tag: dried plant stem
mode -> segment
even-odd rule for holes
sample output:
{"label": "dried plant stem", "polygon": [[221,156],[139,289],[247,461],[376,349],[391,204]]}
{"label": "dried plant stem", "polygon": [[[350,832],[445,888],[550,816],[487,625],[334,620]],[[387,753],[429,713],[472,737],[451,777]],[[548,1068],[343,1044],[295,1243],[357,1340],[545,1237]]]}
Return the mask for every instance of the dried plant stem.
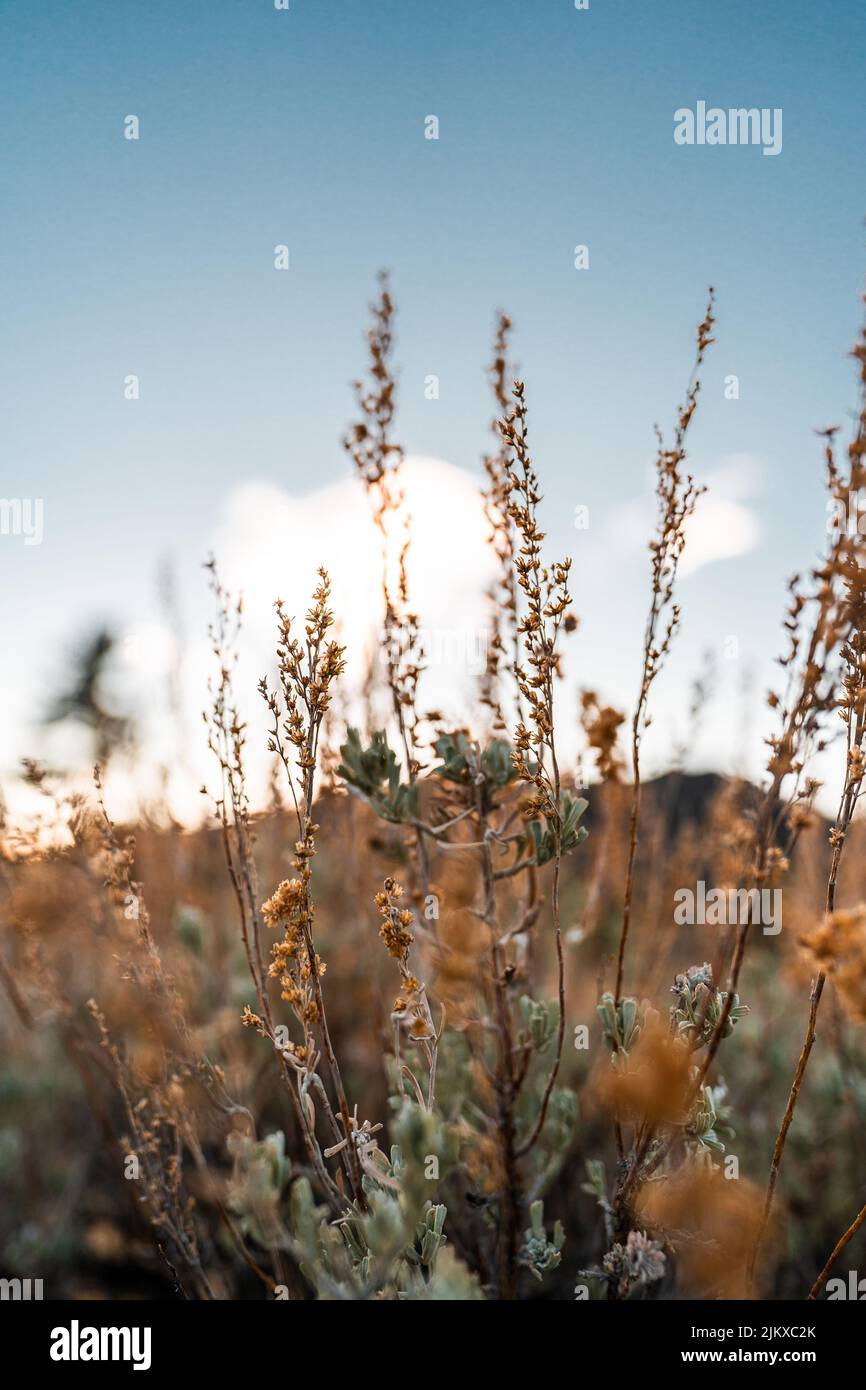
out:
{"label": "dried plant stem", "polygon": [[496,1072],[493,1081],[498,1096],[497,1133],[503,1162],[504,1184],[500,1206],[500,1225],[498,1245],[498,1290],[501,1300],[514,1300],[517,1291],[518,1257],[523,1196],[515,1145],[516,1127],[514,1110],[517,1091],[513,1030],[507,983],[500,954],[494,875],[490,846],[490,832],[484,800],[484,784],[478,779],[477,802],[483,878],[483,920],[490,934],[491,970],[498,1049]]}
{"label": "dried plant stem", "polygon": [[[824,972],[819,972],[812,982],[807,1028],[791,1086],[783,1118],[775,1141],[762,1216],[754,1247],[750,1258],[748,1274],[750,1285],[753,1280],[757,1261],[769,1221],[788,1133],[793,1119],[811,1052],[816,1038],[817,1017],[826,979]],[[833,910],[831,905],[835,886],[834,880],[828,887],[828,912]]]}
{"label": "dried plant stem", "polygon": [[[790,637],[790,651],[780,662],[789,669],[788,691],[784,703],[771,696],[771,706],[782,705],[781,732],[770,740],[769,778],[755,821],[751,850],[750,886],[760,890],[779,855],[773,842],[788,807],[796,795],[796,787],[822,719],[836,703],[837,683],[831,666],[840,648],[850,672],[845,680],[846,696],[838,706],[847,711],[849,763],[839,818],[842,823],[842,837],[834,836],[834,862],[828,887],[831,902],[835,900],[835,880],[844,834],[862,788],[863,768],[850,762],[864,732],[862,686],[863,572],[861,538],[851,538],[845,528],[839,529],[828,547],[827,556],[813,575],[815,590],[809,601],[798,589],[798,579],[790,581],[791,597],[785,625]],[[866,452],[866,331],[853,355],[860,362],[861,405],[855,437],[849,447],[849,467],[847,478],[838,470],[833,447],[834,429],[824,431],[828,489],[831,501],[846,507],[848,494],[865,485],[863,454]],[[688,1111],[697,1097],[724,1038],[737,990],[754,915],[753,898],[744,922],[739,926],[727,982],[726,999],[685,1102]],[[615,1204],[625,1209],[636,1184],[652,1175],[668,1155],[674,1141],[673,1133],[660,1145],[651,1162],[642,1170],[656,1127],[649,1127],[622,1183]],[[779,1162],[814,1039],[815,1018],[823,989],[815,989],[810,1004],[810,1023],[795,1077],[796,1093],[789,1095],[790,1113],[778,1153]],[[811,600],[815,609],[803,651],[802,608]],[[795,778],[795,794],[784,803],[781,798],[782,783],[790,776]],[[758,1247],[752,1253],[749,1270],[754,1271]],[[773,1194],[765,1208],[768,1217]],[[760,1229],[759,1244],[767,1221]]]}
{"label": "dried plant stem", "polygon": [[[864,773],[863,744],[866,731],[866,673],[863,660],[866,636],[862,630],[862,581],[859,568],[854,564],[848,568],[848,590],[852,631],[842,651],[846,666],[841,712],[846,721],[846,755],[845,778],[835,822],[830,834],[832,854],[826,892],[825,914],[828,918],[835,910],[838,873],[848,834],[862,788]],[[775,1141],[762,1216],[748,1268],[748,1277],[751,1286],[758,1257],[770,1217],[787,1138],[816,1036],[817,1017],[827,975],[821,969],[812,982],[807,1027],[781,1124]]]}
{"label": "dried plant stem", "polygon": [[350,1141],[347,1147],[349,1172],[355,1198],[362,1210],[366,1210],[367,1205],[362,1186],[360,1164],[353,1138],[353,1129],[350,1119],[348,1102],[340,1070],[329,1031],[318,969],[315,964],[315,953],[310,930],[304,927],[304,936],[310,959],[313,963],[311,970],[315,998],[320,1010],[320,1029],[331,1078],[337,1098],[338,1108],[345,1135]]}
{"label": "dried plant stem", "polygon": [[[615,1006],[619,1004],[622,992],[626,946],[631,922],[641,798],[640,749],[642,734],[648,726],[647,708],[651,686],[661,667],[679,623],[680,613],[673,596],[678,564],[685,545],[685,526],[703,489],[696,486],[690,475],[680,472],[686,456],[686,439],[695,413],[700,387],[698,374],[708,347],[712,342],[714,291],[710,288],[707,309],[697,331],[696,354],[684,404],[680,407],[672,447],[665,450],[660,436],[656,460],[658,516],[657,534],[650,546],[652,558],[652,595],[645,628],[640,689],[631,725],[631,748],[633,781],[628,854],[614,996]],[[659,626],[667,613],[667,625],[661,634]]]}
{"label": "dried plant stem", "polygon": [[[237,642],[241,626],[243,608],[241,599],[234,600],[221,583],[213,556],[205,566],[209,574],[209,586],[216,603],[216,615],[208,631],[220,675],[210,686],[212,706],[205,718],[210,749],[218,759],[221,778],[221,794],[215,801],[229,877],[238,906],[242,940],[249,971],[263,1016],[265,1031],[273,1043],[275,1028],[261,943],[262,928],[250,816],[245,786],[245,726],[239,717],[233,681],[237,663]],[[335,1212],[341,1209],[340,1193],[325,1167],[296,1084],[297,1080],[286,1060],[280,1057],[280,1071],[311,1162]],[[300,828],[301,816],[290,767],[286,768]]]}
{"label": "dried plant stem", "polygon": [[[770,781],[762,801],[755,828],[753,886],[760,887],[766,877],[774,834],[784,814],[784,808],[778,809],[782,783],[789,774],[799,775],[807,745],[815,730],[818,718],[831,706],[836,684],[831,682],[829,692],[822,695],[819,687],[833,653],[849,638],[851,626],[848,604],[838,595],[835,582],[851,547],[843,535],[833,543],[826,561],[816,576],[820,583],[817,599],[817,611],[811,627],[807,652],[802,662],[796,693],[785,714],[781,736],[771,741]],[[707,1049],[694,1093],[703,1081],[714,1059],[726,1027],[738,984],[753,914],[751,909],[738,931],[728,980],[726,1001]],[[831,494],[846,491],[838,476],[828,443],[828,461]],[[795,593],[788,626],[790,630],[795,614],[799,614],[802,602]],[[862,483],[862,465],[852,466],[851,482]],[[866,410],[865,406],[860,425],[860,440],[866,432]],[[795,637],[792,641],[792,657],[799,650]]]}
{"label": "dried plant stem", "polygon": [[[626,951],[632,915],[641,802],[640,750],[642,737],[650,722],[648,707],[650,691],[668,653],[680,620],[680,608],[673,600],[678,565],[685,546],[685,526],[703,490],[695,484],[691,476],[682,472],[689,429],[695,413],[700,389],[699,371],[712,340],[714,292],[711,286],[705,315],[697,329],[695,358],[683,405],[679,409],[672,447],[666,449],[659,433],[656,463],[657,530],[651,544],[651,600],[645,626],[640,687],[631,725],[632,798],[629,820],[629,839],[614,993],[614,1008],[618,1008],[622,994]],[[620,1224],[628,1218],[627,1196],[638,1176],[640,1165],[654,1134],[651,1128],[633,1153],[631,1162],[623,1175],[613,1204]],[[619,1111],[614,1116],[616,1147],[621,1166],[625,1164],[625,1144]],[[616,1298],[616,1284],[609,1284],[609,1297]]]}
{"label": "dried plant stem", "polygon": [[[368,351],[367,382],[355,381],[354,386],[360,417],[343,437],[343,446],[350,454],[370,499],[374,522],[382,542],[383,639],[388,687],[400,737],[410,786],[416,784],[419,768],[417,736],[420,719],[416,706],[417,690],[423,659],[417,616],[411,611],[406,560],[410,543],[408,516],[402,515],[405,537],[396,559],[396,575],[392,573],[391,550],[393,544],[392,521],[403,509],[404,497],[396,481],[404,456],[403,448],[391,438],[396,399],[396,382],[391,363],[393,350],[395,305],[390,293],[387,271],[379,274],[380,294],[371,307],[372,322],[367,334]],[[417,858],[421,897],[429,893],[430,861],[422,833],[416,829],[412,847]]]}
{"label": "dried plant stem", "polygon": [[633,724],[632,751],[633,787],[629,824],[629,843],[623,909],[623,918],[618,950],[616,979],[614,995],[617,1004],[621,995],[626,945],[630,927],[638,833],[641,789],[639,755],[639,737]]}
{"label": "dried plant stem", "polygon": [[561,627],[570,632],[577,623],[570,611],[571,598],[567,584],[572,560],[566,559],[547,568],[541,562],[541,542],[545,539],[536,522],[536,508],[541,496],[528,442],[528,414],[523,383],[518,381],[513,388],[514,409],[501,420],[500,431],[508,451],[503,457],[508,474],[508,513],[520,544],[515,557],[516,576],[528,607],[518,626],[530,675],[523,665],[516,668],[518,690],[526,705],[528,724],[518,720],[513,757],[520,778],[534,788],[523,814],[528,818],[541,814],[547,821],[553,836],[553,879],[551,903],[557,959],[559,1014],[556,1049],[534,1126],[527,1139],[516,1150],[519,1159],[533,1148],[542,1131],[561,1062],[565,1028],[565,967],[561,936],[560,879],[562,852],[562,786],[555,741],[554,682],[560,673],[557,640]]}
{"label": "dried plant stem", "polygon": [[481,697],[494,716],[494,727],[506,728],[501,701],[501,679],[504,672],[513,678],[516,721],[522,722],[524,714],[518,676],[521,660],[521,640],[519,624],[519,585],[515,562],[517,551],[514,523],[509,511],[509,482],[507,460],[499,425],[500,420],[508,414],[510,385],[516,374],[509,359],[509,343],[512,324],[508,316],[501,312],[497,317],[497,324],[488,374],[497,410],[492,428],[498,448],[483,459],[489,485],[482,493],[485,516],[490,527],[490,543],[499,565],[499,571],[488,593],[491,604],[490,637],[487,668],[482,681]]}
{"label": "dried plant stem", "polygon": [[819,973],[812,983],[810,995],[810,1006],[807,1029],[792,1083],[784,1115],[775,1142],[763,1212],[757,1239],[750,1261],[749,1278],[753,1279],[756,1262],[769,1220],[788,1132],[792,1121],[809,1059],[816,1036],[816,1021],[826,978],[823,973]]}
{"label": "dried plant stem", "polygon": [[[321,976],[313,941],[310,912],[302,927],[315,999],[318,1009],[318,1023],[345,1137],[349,1140],[347,1147],[347,1169],[355,1198],[364,1211],[367,1205],[362,1186],[360,1164],[354,1141],[347,1097],[341,1072],[331,1038],[321,983]],[[310,771],[305,780],[303,817],[298,817],[299,829],[302,841],[312,833],[313,776],[316,760],[318,729],[313,732],[311,727],[307,749]],[[327,1097],[322,1086],[322,1091],[327,1105]]]}
{"label": "dried plant stem", "polygon": [[808,1295],[808,1300],[816,1300],[836,1260],[866,1220],[866,1205],[864,1205],[852,1223],[839,1240],[833,1250],[825,1265],[815,1281]]}
{"label": "dried plant stem", "polygon": [[[322,988],[320,971],[312,934],[312,898],[308,879],[304,887],[305,911],[301,928],[309,966],[311,982],[318,1015],[317,1022],[345,1136],[350,1141],[343,1153],[347,1172],[354,1197],[364,1211],[367,1205],[362,1186],[360,1165],[354,1142],[346,1092],[330,1033]],[[313,832],[312,817],[314,782],[318,741],[318,726],[311,720],[306,735],[302,760],[304,769],[301,799],[297,798],[289,758],[276,723],[272,732],[275,748],[285,767],[295,803],[300,844],[309,843]],[[318,659],[318,650],[308,648],[313,670]]]}
{"label": "dried plant stem", "polygon": [[561,933],[560,894],[561,838],[558,830],[555,835],[555,844],[551,903],[557,959],[559,1017],[555,1056],[547,1080],[536,1122],[530,1135],[518,1149],[516,1155],[519,1159],[530,1151],[538,1139],[543,1128],[552,1091],[558,1074],[564,1044],[566,995],[565,986],[565,967]]}

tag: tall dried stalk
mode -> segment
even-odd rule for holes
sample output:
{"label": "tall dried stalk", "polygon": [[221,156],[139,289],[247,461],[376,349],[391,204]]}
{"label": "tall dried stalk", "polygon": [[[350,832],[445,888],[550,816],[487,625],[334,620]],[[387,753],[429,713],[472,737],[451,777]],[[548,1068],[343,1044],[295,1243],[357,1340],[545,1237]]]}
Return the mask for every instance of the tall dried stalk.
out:
{"label": "tall dried stalk", "polygon": [[246,724],[240,716],[234,687],[238,656],[237,647],[243,612],[242,598],[230,595],[219,579],[215,561],[211,556],[206,565],[216,609],[215,617],[208,629],[218,669],[217,677],[209,682],[211,705],[203,716],[208,733],[208,745],[220,768],[221,790],[214,800],[229,876],[238,907],[243,945],[261,1016],[248,1009],[243,1017],[248,1026],[255,1026],[272,1043],[280,1063],[280,1073],[311,1163],[334,1212],[341,1210],[341,1194],[325,1166],[310,1116],[310,1109],[301,1092],[297,1070],[284,1047],[279,1046],[268,986],[269,970],[265,964],[262,944],[263,924],[254,851],[254,838],[246,788],[245,765]]}
{"label": "tall dried stalk", "polygon": [[[846,636],[841,646],[842,674],[838,711],[846,727],[846,756],[844,780],[835,821],[828,837],[832,851],[825,898],[825,917],[830,920],[835,909],[837,880],[842,856],[866,774],[866,572],[863,567],[863,547],[849,533],[851,528],[843,522],[835,564],[845,589],[845,607],[839,622]],[[819,970],[811,985],[807,1027],[772,1156],[763,1213],[749,1265],[749,1280],[753,1281],[755,1266],[770,1217],[787,1138],[816,1036],[817,1017],[826,980],[825,971]],[[862,456],[866,447],[866,334],[853,355],[860,361],[862,397],[857,432],[849,448],[849,475],[844,481],[838,476],[833,453],[833,431],[827,432],[827,467],[833,499],[844,502],[858,493],[866,475]],[[847,521],[847,507],[843,506],[842,515]]]}
{"label": "tall dried stalk", "polygon": [[221,830],[227,867],[238,906],[242,940],[249,970],[261,1006],[270,1023],[270,1005],[267,992],[257,874],[253,849],[253,835],[245,774],[246,726],[239,713],[234,688],[237,663],[237,644],[243,617],[242,597],[233,598],[220,582],[215,559],[211,555],[205,566],[216,612],[207,630],[218,675],[207,682],[212,704],[202,717],[207,729],[208,745],[219,765],[221,788],[214,805]]}
{"label": "tall dried stalk", "polygon": [[[680,409],[671,448],[666,449],[660,435],[656,463],[657,531],[651,543],[651,601],[645,627],[640,688],[631,726],[631,755],[633,784],[622,922],[617,960],[614,1000],[618,1005],[622,991],[625,955],[631,919],[641,797],[640,749],[642,735],[651,722],[647,712],[650,689],[663,664],[680,621],[680,607],[672,600],[679,561],[685,545],[685,527],[703,489],[695,485],[691,476],[682,472],[688,432],[696,409],[701,385],[698,374],[708,348],[712,342],[714,292],[711,287],[705,316],[697,328],[696,356],[684,403]],[[660,637],[660,626],[666,618],[666,624]]]}
{"label": "tall dried stalk", "polygon": [[[775,844],[780,830],[796,801],[810,801],[818,785],[808,779],[800,786],[809,756],[824,746],[823,728],[828,714],[838,704],[836,658],[854,635],[855,611],[861,586],[859,563],[862,540],[845,526],[832,533],[823,562],[813,571],[811,590],[805,590],[796,576],[789,585],[790,599],[785,621],[790,646],[779,662],[788,675],[784,695],[771,694],[769,702],[779,718],[780,733],[769,738],[768,780],[756,812],[748,852],[747,887],[761,889],[775,873],[784,871],[788,861]],[[834,508],[847,516],[849,501],[866,484],[866,330],[854,354],[861,365],[861,408],[856,433],[849,450],[849,467],[845,475],[837,466],[833,448],[833,431],[826,432],[827,493]],[[734,1004],[754,914],[754,900],[751,896],[746,919],[738,928],[728,974],[724,1003],[685,1101],[688,1112],[703,1086],[726,1031]],[[674,1137],[669,1137],[644,1166],[656,1130],[650,1126],[620,1188],[619,1201],[626,1208],[637,1185],[654,1174],[669,1153]],[[752,1274],[772,1203],[770,1191],[758,1240],[747,1263]],[[781,790],[788,779],[793,790],[783,799]],[[789,1117],[788,1126],[798,1097],[794,1095]],[[859,796],[859,781],[849,789]]]}
{"label": "tall dried stalk", "polygon": [[484,511],[490,529],[489,540],[499,567],[489,593],[491,613],[487,664],[482,683],[481,699],[493,714],[494,729],[505,730],[507,718],[503,712],[501,683],[504,672],[512,678],[517,722],[523,719],[522,699],[516,680],[521,658],[521,641],[519,629],[519,590],[515,563],[517,551],[514,524],[509,511],[509,476],[507,462],[507,448],[499,426],[510,407],[510,384],[515,375],[509,357],[511,320],[505,313],[499,313],[488,373],[497,413],[492,425],[498,447],[483,459],[488,485],[482,492]]}
{"label": "tall dried stalk", "polygon": [[[768,762],[769,781],[756,818],[753,851],[752,882],[761,887],[779,856],[771,844],[787,809],[779,797],[785,779],[792,776],[796,787],[810,752],[821,747],[820,728],[835,700],[836,682],[833,664],[837,653],[852,634],[852,617],[844,581],[853,563],[859,564],[860,540],[847,526],[838,528],[832,536],[823,563],[812,573],[813,589],[809,596],[800,590],[796,577],[790,584],[791,599],[785,623],[791,646],[779,663],[789,672],[788,689],[783,699],[773,694],[769,701],[780,713],[781,733],[768,741],[772,753]],[[866,482],[866,327],[853,355],[860,364],[861,403],[856,434],[848,450],[849,466],[846,477],[837,466],[833,449],[833,430],[825,431],[828,498],[847,517],[851,497],[860,491]],[[729,976],[728,999],[708,1049],[701,1079],[706,1075],[721,1041],[743,963],[752,916],[739,927]],[[804,616],[810,609],[813,615],[809,623]]]}
{"label": "tall dried stalk", "polygon": [[[396,404],[396,381],[392,367],[395,307],[386,271],[379,274],[380,294],[370,307],[372,323],[367,333],[368,352],[367,383],[356,381],[354,385],[360,416],[344,436],[343,446],[351,456],[370,499],[374,523],[381,537],[383,622],[382,645],[393,714],[397,724],[410,785],[414,784],[421,769],[418,738],[420,719],[417,709],[417,689],[424,662],[419,621],[411,606],[406,563],[410,544],[409,523],[398,478],[405,451],[391,436]],[[429,891],[429,859],[423,837],[419,832],[414,840],[422,897]],[[402,524],[404,535],[394,557],[395,522]]]}
{"label": "tall dried stalk", "polygon": [[518,689],[524,701],[528,722],[519,719],[515,734],[514,759],[520,778],[534,789],[523,811],[526,818],[544,817],[554,834],[553,873],[551,905],[557,958],[559,1013],[556,1050],[534,1129],[517,1150],[518,1158],[529,1152],[541,1133],[561,1060],[565,1026],[565,972],[560,919],[560,880],[562,856],[562,788],[554,731],[554,684],[561,666],[556,642],[562,625],[569,632],[574,626],[568,583],[571,559],[556,562],[548,569],[542,565],[541,546],[545,534],[539,530],[535,512],[540,498],[538,481],[528,447],[528,426],[524,384],[514,383],[514,409],[503,418],[501,431],[509,451],[506,462],[509,473],[509,512],[521,544],[515,561],[518,583],[527,605],[519,624],[526,662],[516,667]]}
{"label": "tall dried stalk", "polygon": [[[315,1035],[320,1036],[343,1130],[337,1137],[355,1202],[364,1210],[367,1206],[361,1182],[361,1169],[345,1089],[330,1034],[321,982],[324,966],[314,947],[314,905],[312,893],[312,860],[317,852],[312,814],[322,724],[330,704],[330,687],[345,669],[344,648],[327,636],[335,621],[329,606],[330,582],[326,571],[319,569],[319,582],[305,620],[303,638],[296,637],[281,601],[277,600],[280,695],[270,690],[264,677],[258,686],[272,716],[268,750],[277,754],[285,771],[295,811],[298,830],[294,861],[297,878],[282,883],[262,911],[271,924],[284,926],[283,940],[274,944],[269,974],[279,977],[283,999],[290,1003],[304,1034],[302,1049],[288,1049],[291,1061],[298,1060],[302,1102],[308,1105],[315,1076]],[[318,1095],[326,1102],[323,1088],[316,1087]]]}

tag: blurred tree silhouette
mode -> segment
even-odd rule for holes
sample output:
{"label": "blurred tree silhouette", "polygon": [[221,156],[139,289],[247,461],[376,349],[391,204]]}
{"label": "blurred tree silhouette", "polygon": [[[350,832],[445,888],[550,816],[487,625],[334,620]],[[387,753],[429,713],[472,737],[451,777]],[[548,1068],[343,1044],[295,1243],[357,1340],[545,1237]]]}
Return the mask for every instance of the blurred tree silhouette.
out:
{"label": "blurred tree silhouette", "polygon": [[89,730],[93,741],[93,760],[104,766],[123,744],[129,744],[134,738],[134,722],[131,716],[119,714],[107,706],[103,691],[104,677],[118,646],[116,638],[108,628],[102,627],[81,645],[72,658],[69,687],[54,698],[42,721],[44,725],[55,726],[71,721]]}

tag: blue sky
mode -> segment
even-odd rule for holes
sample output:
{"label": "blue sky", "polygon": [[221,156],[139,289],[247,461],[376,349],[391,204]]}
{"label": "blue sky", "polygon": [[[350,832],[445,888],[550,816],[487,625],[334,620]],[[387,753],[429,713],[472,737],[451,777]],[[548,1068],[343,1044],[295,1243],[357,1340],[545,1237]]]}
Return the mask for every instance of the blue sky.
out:
{"label": "blue sky", "polygon": [[[736,492],[761,530],[747,554],[705,565],[683,582],[684,630],[660,705],[673,721],[702,650],[738,635],[741,668],[763,684],[778,643],[784,577],[809,563],[823,537],[821,467],[813,427],[845,421],[855,399],[849,350],[859,326],[864,260],[862,57],[866,47],[866,9],[858,3],[639,3],[491,0],[295,1],[282,13],[268,0],[69,4],[6,1],[0,13],[4,234],[0,256],[3,406],[0,496],[44,498],[45,540],[37,548],[0,536],[5,677],[0,767],[40,747],[32,716],[70,641],[102,617],[123,625],[153,616],[157,564],[172,557],[189,630],[200,630],[207,608],[199,566],[239,487],[258,481],[300,498],[348,476],[339,437],[353,410],[349,383],[363,363],[362,330],[377,268],[389,266],[399,307],[399,436],[408,451],[476,471],[490,413],[483,375],[495,307],[513,316],[552,551],[574,553],[581,627],[571,671],[620,703],[632,699],[645,603],[645,553],[616,542],[621,508],[649,502],[654,423],[671,423],[689,372],[692,335],[711,282],[718,290],[718,341],[708,361],[691,462],[701,477],[736,472]],[[677,147],[673,111],[696,104],[783,108],[784,147],[775,159],[752,147]],[[276,243],[291,247],[291,271],[273,270]],[[590,531],[574,532],[574,506],[590,506]],[[424,399],[424,376],[440,375],[440,400]],[[141,399],[124,400],[123,378],[139,375]],[[575,244],[590,247],[590,270],[574,270]],[[123,139],[123,119],[139,116],[141,140]],[[740,400],[724,400],[727,373],[740,377]],[[426,115],[439,117],[440,140],[424,140]]]}

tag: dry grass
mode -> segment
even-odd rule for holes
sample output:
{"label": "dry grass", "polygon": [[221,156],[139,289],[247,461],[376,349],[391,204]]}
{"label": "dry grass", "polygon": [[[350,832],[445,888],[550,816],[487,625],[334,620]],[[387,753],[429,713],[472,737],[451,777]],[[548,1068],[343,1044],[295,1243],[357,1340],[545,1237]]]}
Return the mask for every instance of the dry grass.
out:
{"label": "dry grass", "polygon": [[[573,614],[569,562],[546,556],[540,478],[530,449],[527,389],[510,377],[510,320],[498,318],[490,371],[496,419],[483,496],[498,573],[491,592],[489,659],[478,690],[476,727],[455,729],[423,706],[424,652],[408,582],[401,448],[395,440],[394,305],[385,279],[373,309],[367,379],[357,386],[358,416],[345,438],[382,541],[381,664],[368,675],[368,711],[385,695],[386,726],[342,727],[337,700],[345,669],[325,571],[311,577],[310,609],[298,619],[276,601],[276,684],[261,683],[281,785],[268,808],[250,806],[245,771],[249,691],[238,688],[236,649],[244,611],[210,564],[214,674],[205,721],[215,769],[212,829],[114,827],[100,788],[85,801],[35,763],[26,767],[53,833],[36,840],[3,826],[1,979],[0,1166],[16,1201],[0,1224],[3,1271],[46,1279],[58,1294],[306,1299],[643,1298],[816,1295],[865,1219],[857,1146],[866,1108],[862,1027],[866,1012],[866,883],[856,811],[866,766],[866,618],[863,537],[838,528],[808,579],[792,583],[763,784],[686,777],[675,749],[669,775],[642,786],[640,751],[652,694],[680,620],[676,574],[701,488],[683,469],[714,321],[713,298],[698,329],[695,368],[669,447],[658,441],[658,529],[650,544],[650,592],[637,702],[627,715],[586,687],[573,716],[561,681]],[[749,913],[727,927],[693,927],[697,952],[673,918],[674,893],[700,880],[744,895]],[[815,813],[810,761],[842,721],[839,812],[829,829]],[[826,434],[827,497],[840,504],[864,485],[865,403],[843,465]],[[579,720],[596,771],[588,803],[557,753],[562,727]],[[783,884],[786,931],[763,936],[755,903]],[[689,718],[698,722],[711,674],[697,681]],[[866,393],[866,339],[855,352]]]}

